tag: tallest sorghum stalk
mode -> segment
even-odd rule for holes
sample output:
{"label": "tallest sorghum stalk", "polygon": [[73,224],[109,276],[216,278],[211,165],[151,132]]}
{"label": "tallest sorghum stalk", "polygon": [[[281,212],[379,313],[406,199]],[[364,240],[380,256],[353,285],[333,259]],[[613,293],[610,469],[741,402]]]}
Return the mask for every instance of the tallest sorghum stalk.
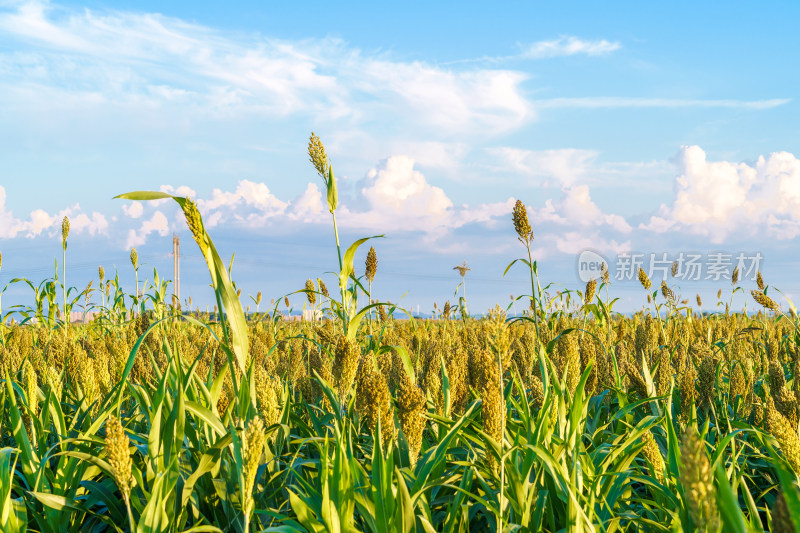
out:
{"label": "tallest sorghum stalk", "polygon": [[527,208],[521,200],[517,200],[514,207],[512,216],[515,230],[518,236],[519,241],[525,246],[528,254],[528,258],[531,280],[531,305],[533,313],[534,324],[537,332],[537,338],[539,338],[538,318],[536,308],[536,285],[534,279],[534,272],[531,249],[531,245],[534,238],[532,228],[529,222],[527,212]]}
{"label": "tallest sorghum stalk", "polygon": [[336,220],[335,211],[338,205],[338,192],[334,174],[326,153],[325,148],[319,137],[312,132],[308,146],[309,159],[326,185],[327,199],[329,210],[332,216],[336,241],[340,271],[343,266]]}
{"label": "tallest sorghum stalk", "polygon": [[62,221],[62,248],[63,252],[62,263],[62,268],[63,276],[62,274],[63,294],[63,314],[65,326],[69,324],[69,318],[67,314],[67,296],[66,273],[65,259],[67,246],[67,239],[70,228],[69,218],[65,216]]}
{"label": "tallest sorghum stalk", "polygon": [[[368,287],[370,304],[372,300],[372,284],[376,274],[378,262],[376,252],[373,246],[369,248],[365,263],[365,276],[368,281]],[[369,320],[370,334],[372,334],[372,309],[369,312]]]}
{"label": "tallest sorghum stalk", "polygon": [[[338,205],[338,190],[333,170],[326,153],[325,148],[319,137],[312,132],[308,145],[308,153],[310,161],[324,182],[326,187],[326,195],[328,207],[332,216],[340,273],[343,269],[343,264],[337,224],[335,215],[335,211]],[[340,281],[340,290],[342,306],[345,308],[345,291],[346,287],[342,285],[344,282]],[[343,322],[343,328],[346,332],[349,317]]]}

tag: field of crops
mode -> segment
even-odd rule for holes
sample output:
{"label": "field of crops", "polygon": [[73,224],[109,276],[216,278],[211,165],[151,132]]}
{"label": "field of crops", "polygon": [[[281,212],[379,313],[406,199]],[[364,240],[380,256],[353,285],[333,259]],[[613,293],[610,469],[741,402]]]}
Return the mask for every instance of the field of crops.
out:
{"label": "field of crops", "polygon": [[[373,250],[362,268],[354,259],[365,238],[342,250],[336,231],[337,184],[320,140],[313,135],[308,152],[325,185],[341,264],[332,290],[311,279],[295,294],[323,313],[322,321],[283,321],[281,300],[263,313],[245,316],[238,291],[190,199],[174,197],[207,263],[222,320],[207,314],[184,312],[169,305],[164,282],[156,281],[141,295],[123,291],[117,280],[100,279],[99,288],[66,290],[68,224],[65,220],[61,276],[34,286],[35,305],[14,310],[15,325],[3,324],[0,351],[0,530],[5,531],[170,531],[428,531],[794,531],[799,524],[800,421],[800,337],[793,308],[785,313],[761,278],[749,295],[760,311],[749,316],[729,309],[703,315],[673,292],[667,280],[656,288],[641,270],[643,310],[629,317],[613,311],[613,287],[606,275],[577,290],[552,294],[538,277],[533,232],[521,201],[509,215],[509,231],[517,234],[524,257],[511,266],[530,272],[530,293],[517,301],[529,308],[523,317],[508,317],[500,306],[484,317],[469,317],[463,301],[445,305],[437,319],[415,319],[369,292],[378,270]],[[64,324],[71,305],[100,296],[99,313],[88,325]],[[124,194],[133,201],[172,198],[163,193]],[[736,279],[724,292],[745,292]]]}

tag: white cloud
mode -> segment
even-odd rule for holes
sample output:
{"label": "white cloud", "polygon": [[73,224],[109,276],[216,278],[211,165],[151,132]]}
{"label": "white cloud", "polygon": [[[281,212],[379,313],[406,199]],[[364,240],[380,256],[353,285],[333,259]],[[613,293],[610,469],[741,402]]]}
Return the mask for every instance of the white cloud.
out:
{"label": "white cloud", "polygon": [[714,242],[721,242],[731,234],[757,234],[762,231],[777,239],[788,239],[800,235],[800,161],[793,154],[786,152],[776,152],[766,157],[760,156],[754,165],[738,162],[719,161],[709,162],[704,151],[697,145],[682,148],[675,160],[681,174],[675,179],[676,193],[672,205],[662,205],[657,213],[642,228],[658,232],[680,229],[711,237]]}
{"label": "white cloud", "polygon": [[591,56],[605,55],[620,49],[622,45],[618,42],[612,42],[604,39],[600,40],[585,40],[572,36],[563,36],[554,40],[536,42],[526,47],[520,55],[525,58],[538,59],[562,56],[569,56],[579,54]]}
{"label": "white cloud", "polygon": [[613,239],[609,240],[603,236],[598,232],[587,232],[567,232],[563,234],[550,236],[544,240],[552,242],[557,250],[564,254],[575,255],[587,249],[596,250],[605,253],[619,253],[629,251],[631,246],[630,241],[619,242]]}
{"label": "white cloud", "polygon": [[123,212],[129,217],[135,219],[139,218],[143,213],[144,208],[141,201],[137,201],[130,204],[126,204],[122,206]]}
{"label": "white cloud", "polygon": [[475,135],[510,131],[533,117],[532,109],[519,87],[528,76],[520,72],[491,69],[451,70],[418,61],[394,61],[381,54],[364,54],[333,38],[290,42],[258,37],[228,36],[203,26],[156,14],[115,11],[76,11],[33,1],[0,11],[0,31],[25,44],[26,52],[0,54],[1,82],[8,98],[40,110],[105,107],[130,112],[158,112],[160,108],[181,109],[181,123],[191,116],[260,116],[283,117],[298,113],[310,113],[314,118],[359,123],[374,119],[377,113],[418,129],[424,123],[438,131],[471,132]]}
{"label": "white cloud", "polygon": [[152,233],[156,233],[162,237],[169,235],[169,224],[165,215],[160,211],[156,211],[150,219],[143,221],[138,230],[134,229],[129,229],[127,237],[125,247],[128,248],[145,245],[148,236]]}
{"label": "white cloud", "polygon": [[92,237],[98,234],[106,234],[109,226],[108,222],[103,214],[97,212],[93,212],[91,217],[84,213],[79,214],[71,220],[71,230],[74,230],[78,234],[79,234],[86,230]]}
{"label": "white cloud", "polygon": [[361,227],[400,228],[406,230],[425,230],[449,225],[453,211],[453,204],[441,188],[430,185],[422,173],[414,169],[414,160],[406,156],[393,156],[384,160],[368,172],[364,179],[356,183],[359,196],[355,205],[349,206],[348,211],[341,219],[344,224]]}
{"label": "white cloud", "polygon": [[594,164],[599,154],[596,150],[572,149],[573,148],[534,151],[510,147],[498,147],[485,150],[500,161],[501,166],[516,172],[531,176],[546,178],[555,178],[564,186],[572,185],[583,178]]}
{"label": "white cloud", "polygon": [[681,99],[634,97],[563,97],[557,98],[536,100],[532,103],[538,109],[550,109],[567,108],[590,109],[625,108],[723,108],[761,110],[774,108],[792,102],[787,98],[780,98],[761,100],[704,99]]}
{"label": "white cloud", "polygon": [[[262,224],[268,219],[284,213],[288,204],[280,200],[271,192],[266,184],[253,182],[248,180],[240,180],[235,191],[231,192],[226,192],[216,188],[212,191],[212,196],[209,200],[197,199],[198,208],[206,218],[205,226],[213,227],[230,218],[244,222],[249,226],[254,227]],[[256,212],[248,212],[243,207],[251,208]]]}
{"label": "white cloud", "polygon": [[42,209],[34,209],[26,220],[16,218],[12,212],[6,208],[6,191],[0,184],[0,238],[12,239],[22,235],[28,238],[37,237],[49,229],[53,235],[60,234],[61,222],[66,215],[70,218],[70,235],[78,235],[86,231],[93,236],[99,233],[106,233],[109,226],[105,216],[97,212],[93,212],[90,216],[82,212],[78,203],[52,214]]}
{"label": "white cloud", "polygon": [[326,206],[323,206],[323,201],[321,192],[315,183],[308,183],[307,187],[301,195],[290,203],[290,210],[288,214],[290,219],[300,221],[306,223],[318,223],[329,218],[326,215],[328,211]]}
{"label": "white cloud", "polygon": [[545,202],[545,207],[535,211],[534,219],[557,223],[562,226],[583,227],[595,227],[605,225],[615,231],[623,233],[630,233],[632,228],[623,217],[615,214],[606,214],[592,201],[588,185],[579,185],[563,188],[564,197],[557,201],[549,199]]}

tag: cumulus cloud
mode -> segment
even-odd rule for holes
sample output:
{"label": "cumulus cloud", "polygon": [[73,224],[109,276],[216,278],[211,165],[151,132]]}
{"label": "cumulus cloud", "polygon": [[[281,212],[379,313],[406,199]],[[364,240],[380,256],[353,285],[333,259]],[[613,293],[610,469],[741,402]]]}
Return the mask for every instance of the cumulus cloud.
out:
{"label": "cumulus cloud", "polygon": [[547,199],[544,207],[533,212],[534,220],[554,223],[558,225],[584,228],[591,227],[596,228],[605,226],[605,229],[621,233],[629,233],[633,230],[624,217],[614,214],[606,214],[591,199],[590,191],[588,185],[579,185],[562,188],[563,196],[559,200]]}
{"label": "cumulus cloud", "polygon": [[142,202],[137,201],[130,204],[124,204],[122,207],[123,212],[129,217],[135,219],[139,218],[143,213],[144,209],[142,203]]}
{"label": "cumulus cloud", "polygon": [[80,213],[71,220],[71,231],[75,231],[78,235],[84,231],[88,232],[92,236],[107,233],[109,226],[108,222],[103,214],[94,211],[90,216],[84,213]]}
{"label": "cumulus cloud", "polygon": [[579,54],[591,56],[605,55],[618,50],[622,47],[619,42],[614,42],[603,39],[599,40],[586,40],[573,36],[562,36],[557,39],[546,41],[541,41],[530,44],[523,51],[521,56],[525,58],[536,59],[575,55]]}
{"label": "cumulus cloud", "polygon": [[81,211],[78,203],[52,214],[42,209],[34,209],[26,219],[17,218],[6,206],[6,191],[0,184],[0,238],[15,238],[22,235],[28,238],[36,237],[49,230],[54,235],[60,232],[60,226],[64,216],[70,217],[71,235],[79,235],[85,231],[92,235],[107,232],[108,223],[104,215],[93,211],[90,216]]}
{"label": "cumulus cloud", "polygon": [[327,207],[323,205],[323,200],[321,192],[315,183],[308,183],[307,187],[304,192],[290,203],[291,208],[288,214],[290,219],[307,223],[318,223],[326,220]]}
{"label": "cumulus cloud", "polygon": [[800,160],[789,152],[777,152],[765,157],[761,155],[754,164],[724,161],[708,161],[706,154],[699,146],[684,146],[675,159],[679,172],[675,182],[675,196],[671,205],[662,204],[656,214],[642,228],[658,232],[682,230],[710,237],[715,242],[721,242],[731,234],[754,234],[764,232],[777,239],[790,239],[800,234]]}
{"label": "cumulus cloud", "polygon": [[125,247],[128,248],[145,245],[148,235],[155,233],[163,237],[169,235],[169,224],[166,216],[161,211],[157,211],[148,219],[143,221],[141,225],[138,229],[129,229],[127,237]]}
{"label": "cumulus cloud", "polygon": [[280,200],[271,192],[266,184],[253,182],[248,180],[240,180],[235,190],[230,192],[223,191],[217,188],[213,189],[211,198],[197,200],[198,208],[204,216],[208,227],[213,227],[228,219],[233,219],[244,223],[249,226],[254,227],[262,224],[268,219],[284,213],[288,204]]}

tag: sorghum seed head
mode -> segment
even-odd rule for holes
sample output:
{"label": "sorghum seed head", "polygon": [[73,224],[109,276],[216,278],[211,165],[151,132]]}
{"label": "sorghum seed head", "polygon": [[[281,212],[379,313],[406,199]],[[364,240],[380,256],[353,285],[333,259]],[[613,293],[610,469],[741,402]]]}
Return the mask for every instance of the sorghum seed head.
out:
{"label": "sorghum seed head", "polygon": [[102,284],[105,279],[105,273],[104,268],[101,264],[98,268],[98,272],[101,284]]}
{"label": "sorghum seed head", "polygon": [[697,294],[696,297],[697,303],[699,307],[702,307],[702,300],[699,294]]}
{"label": "sorghum seed head", "polygon": [[130,259],[131,263],[135,269],[138,269],[138,254],[135,248],[136,247],[132,247],[130,253]]}
{"label": "sorghum seed head", "polygon": [[518,235],[520,240],[524,243],[528,243],[533,240],[533,233],[528,218],[526,206],[519,200],[517,200],[513,209],[512,217],[515,230]]}
{"label": "sorghum seed head", "polygon": [[661,286],[661,291],[664,298],[669,302],[675,303],[675,295],[673,291],[667,286],[666,281],[662,281]]}
{"label": "sorghum seed head", "polygon": [[287,295],[284,298],[284,302],[285,306],[287,309],[290,308],[290,302]]}
{"label": "sorghum seed head", "polygon": [[718,289],[717,296],[718,299],[721,299],[722,291],[721,289]]}
{"label": "sorghum seed head", "polygon": [[[257,292],[256,300],[256,304],[259,306],[262,300],[262,292],[260,291]],[[191,302],[190,300],[190,304],[191,306]]]}
{"label": "sorghum seed head", "polygon": [[762,275],[760,271],[758,271],[757,274],[757,285],[759,290],[763,291],[765,288],[765,284]]}
{"label": "sorghum seed head", "polygon": [[329,164],[324,145],[316,134],[312,132],[308,144],[308,150],[309,160],[320,175],[327,180],[327,176]]}
{"label": "sorghum seed head", "polygon": [[205,232],[200,213],[195,203],[188,196],[182,207],[187,224],[194,238],[205,257],[207,249],[204,237]]}
{"label": "sorghum seed head", "polygon": [[738,266],[734,268],[731,279],[732,285],[736,285],[739,279],[739,268]]}
{"label": "sorghum seed head", "polygon": [[717,506],[716,489],[713,484],[713,475],[703,440],[702,441],[693,428],[684,433],[680,447],[681,451],[681,467],[678,474],[686,496],[686,505],[696,530],[701,531],[715,532],[719,530],[719,512]]}
{"label": "sorghum seed head", "polygon": [[66,241],[69,233],[70,227],[70,223],[68,217],[64,216],[61,227],[62,237],[62,244],[66,249]]}
{"label": "sorghum seed head", "polygon": [[365,275],[368,281],[371,283],[373,282],[376,274],[378,264],[377,259],[376,253],[374,247],[370,247],[369,251],[366,258],[365,271]]}
{"label": "sorghum seed head", "polygon": [[676,277],[678,273],[679,264],[677,260],[674,260],[671,266],[671,273],[672,277]]}
{"label": "sorghum seed head", "polygon": [[584,295],[584,305],[587,305],[593,301],[596,289],[597,283],[596,279],[592,278],[586,285]]}
{"label": "sorghum seed head", "polygon": [[315,294],[316,289],[314,283],[311,279],[307,279],[305,283],[305,287],[307,297],[309,304],[314,305],[316,302],[316,292]]}
{"label": "sorghum seed head", "polygon": [[780,308],[777,303],[768,296],[762,292],[756,290],[752,290],[751,294],[755,301],[761,305],[765,308],[772,310],[777,313],[780,313]]}
{"label": "sorghum seed head", "polygon": [[638,279],[645,290],[649,291],[652,285],[650,280],[644,269],[640,267],[638,273]]}
{"label": "sorghum seed head", "polygon": [[603,262],[601,267],[602,283],[606,284],[609,283],[610,278],[608,269],[607,264]]}
{"label": "sorghum seed head", "polygon": [[129,496],[132,483],[132,462],[129,450],[129,441],[120,422],[113,414],[106,422],[106,430],[105,449],[113,475],[121,492],[126,500]]}
{"label": "sorghum seed head", "polygon": [[317,281],[319,288],[320,292],[326,297],[330,297],[329,291],[321,278],[318,278]]}
{"label": "sorghum seed head", "polygon": [[465,277],[467,271],[471,271],[471,268],[468,267],[466,261],[463,261],[462,264],[457,266],[453,267],[454,270],[458,270],[458,271],[462,278]]}

